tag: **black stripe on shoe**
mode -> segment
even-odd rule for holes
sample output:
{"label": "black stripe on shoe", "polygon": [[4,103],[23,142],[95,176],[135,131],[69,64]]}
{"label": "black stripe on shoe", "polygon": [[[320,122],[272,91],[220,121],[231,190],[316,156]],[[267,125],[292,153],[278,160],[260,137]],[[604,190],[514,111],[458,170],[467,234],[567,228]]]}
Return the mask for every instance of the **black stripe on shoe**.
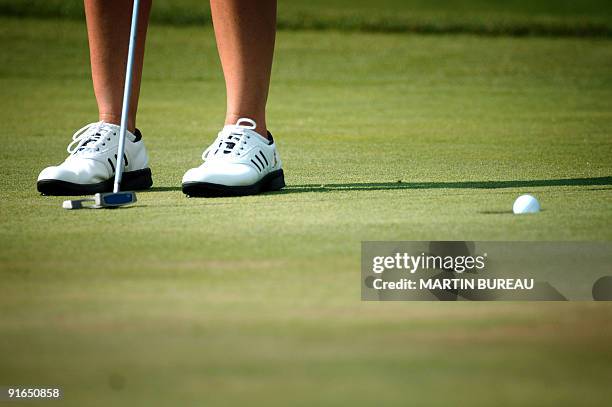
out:
{"label": "black stripe on shoe", "polygon": [[255,155],[255,157],[261,165],[263,169],[264,167],[265,169],[265,167],[262,161],[259,157],[260,156]]}
{"label": "black stripe on shoe", "polygon": [[260,152],[259,152],[262,157],[264,160],[266,164],[266,166],[269,166],[269,163],[266,157],[265,158],[265,154],[260,150]]}
{"label": "black stripe on shoe", "polygon": [[256,162],[252,159],[250,161],[256,166],[259,172],[263,171],[262,170]]}

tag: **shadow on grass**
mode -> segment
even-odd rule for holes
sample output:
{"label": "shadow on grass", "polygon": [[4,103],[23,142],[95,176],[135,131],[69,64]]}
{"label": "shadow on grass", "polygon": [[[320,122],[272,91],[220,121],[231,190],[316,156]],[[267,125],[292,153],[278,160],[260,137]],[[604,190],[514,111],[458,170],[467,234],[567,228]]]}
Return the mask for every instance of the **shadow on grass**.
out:
{"label": "shadow on grass", "polygon": [[486,211],[480,211],[479,213],[486,215],[512,215],[514,211],[510,210],[488,210]]}
{"label": "shadow on grass", "polygon": [[[559,179],[527,180],[493,181],[470,181],[448,182],[405,182],[401,181],[393,182],[369,183],[344,183],[289,185],[282,190],[269,193],[270,194],[285,194],[309,192],[354,191],[366,191],[408,189],[493,189],[527,187],[558,186],[612,186],[612,176],[602,177]],[[159,187],[153,187],[148,191],[155,192],[162,192],[181,191],[181,186],[161,186]]]}
{"label": "shadow on grass", "polygon": [[558,186],[575,186],[612,185],[612,177],[606,177],[577,178],[563,179],[523,180],[497,181],[470,181],[448,182],[401,182],[403,181],[380,183],[355,183],[321,184],[289,185],[284,189],[272,193],[279,194],[310,192],[349,191],[358,190],[356,191],[411,189],[493,189],[527,187]]}
{"label": "shadow on grass", "polygon": [[[509,210],[490,210],[482,211],[478,212],[481,214],[488,215],[514,215],[513,211],[511,209]],[[523,214],[525,215],[520,215],[523,216],[530,216],[534,214]],[[547,210],[545,209],[540,209],[540,212],[544,212]]]}
{"label": "shadow on grass", "polygon": [[153,186],[148,190],[144,192],[167,192],[178,191],[182,191],[182,187],[181,186],[169,187],[163,187],[165,186],[159,187]]}

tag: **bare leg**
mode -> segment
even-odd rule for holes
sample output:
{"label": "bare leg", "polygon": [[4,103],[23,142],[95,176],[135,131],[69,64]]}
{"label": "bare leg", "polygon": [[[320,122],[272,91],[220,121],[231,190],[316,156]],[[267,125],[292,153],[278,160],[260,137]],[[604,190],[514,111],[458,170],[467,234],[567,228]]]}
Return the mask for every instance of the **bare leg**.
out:
{"label": "bare leg", "polygon": [[217,44],[226,84],[227,99],[226,124],[234,124],[239,117],[246,117],[255,120],[257,124],[257,132],[266,138],[267,132],[265,110],[269,87],[275,38],[276,14],[276,0],[210,0],[212,16]]}
{"label": "bare leg", "polygon": [[[90,51],[90,56],[93,82],[99,113],[99,120],[119,125],[120,121],[129,38],[131,14],[133,1],[117,0],[84,0]],[[134,132],[144,55],[144,47],[150,9],[152,0],[141,0],[139,15],[136,52],[134,62],[133,87],[128,124],[128,129]]]}

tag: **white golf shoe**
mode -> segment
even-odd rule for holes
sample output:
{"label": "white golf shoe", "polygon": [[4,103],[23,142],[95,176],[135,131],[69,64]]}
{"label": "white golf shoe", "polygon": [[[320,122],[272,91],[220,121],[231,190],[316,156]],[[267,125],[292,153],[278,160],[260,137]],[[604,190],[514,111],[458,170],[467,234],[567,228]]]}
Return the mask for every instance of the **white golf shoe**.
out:
{"label": "white golf shoe", "polygon": [[268,139],[255,132],[256,124],[252,119],[242,118],[233,125],[226,125],[218,135],[216,139],[204,152],[202,156],[204,163],[198,167],[188,170],[184,175],[182,181],[182,191],[189,196],[228,196],[251,195],[266,191],[279,190],[285,186],[282,164],[272,137],[268,132]]}
{"label": "white golf shoe", "polygon": [[[117,151],[120,126],[103,122],[98,122],[87,125],[76,132],[73,136],[73,140],[67,148],[69,155],[64,162],[59,165],[45,168],[38,177],[37,186],[38,191],[46,195],[81,195],[112,191],[117,158]],[[125,190],[140,190],[150,188],[152,184],[151,170],[147,167],[148,163],[148,156],[140,132],[136,130],[135,135],[127,130],[124,157],[124,172],[122,178],[121,188]]]}

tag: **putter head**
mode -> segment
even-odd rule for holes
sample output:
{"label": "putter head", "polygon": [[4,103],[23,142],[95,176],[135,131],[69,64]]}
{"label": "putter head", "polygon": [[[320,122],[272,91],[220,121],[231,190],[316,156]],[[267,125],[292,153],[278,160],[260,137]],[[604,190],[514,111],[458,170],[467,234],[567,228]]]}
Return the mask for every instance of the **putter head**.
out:
{"label": "putter head", "polygon": [[135,192],[131,191],[121,191],[123,192],[99,193],[95,194],[94,198],[96,207],[107,208],[114,208],[135,203],[137,200]]}
{"label": "putter head", "polygon": [[[131,191],[122,191],[124,192],[110,193],[98,193],[92,198],[76,200],[68,200],[63,202],[62,207],[65,209],[74,209],[91,208],[95,209],[104,208],[115,208],[135,203],[137,200],[135,192]],[[91,202],[94,204],[86,205],[83,204],[87,202]]]}

